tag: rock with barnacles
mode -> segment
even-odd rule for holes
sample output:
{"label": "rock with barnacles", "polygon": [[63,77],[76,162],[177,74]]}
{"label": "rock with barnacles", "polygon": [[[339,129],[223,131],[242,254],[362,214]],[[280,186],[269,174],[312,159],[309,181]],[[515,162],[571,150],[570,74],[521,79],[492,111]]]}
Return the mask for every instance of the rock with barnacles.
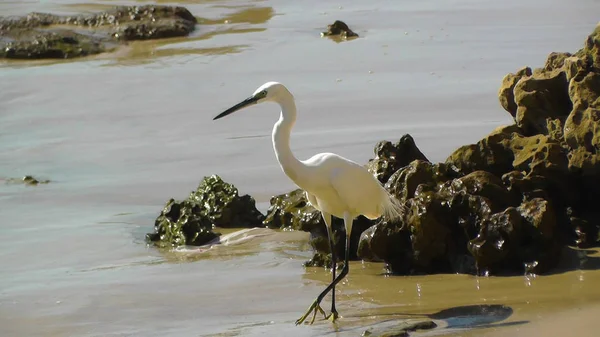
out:
{"label": "rock with barnacles", "polygon": [[74,58],[97,54],[112,50],[125,41],[155,39],[186,36],[194,30],[197,22],[196,18],[184,7],[173,6],[145,5],[143,6],[118,6],[101,13],[69,16],[63,16],[45,13],[33,13],[20,17],[0,17],[0,58],[23,59],[55,59]]}
{"label": "rock with barnacles", "polygon": [[265,216],[256,209],[254,199],[248,195],[240,196],[236,187],[224,181],[218,176],[214,175],[203,179],[196,190],[191,193],[188,198],[182,201],[169,200],[155,222],[155,231],[146,235],[146,240],[160,246],[201,245],[215,238],[217,234],[211,231],[216,227],[226,228],[230,227],[241,228],[261,227]]}

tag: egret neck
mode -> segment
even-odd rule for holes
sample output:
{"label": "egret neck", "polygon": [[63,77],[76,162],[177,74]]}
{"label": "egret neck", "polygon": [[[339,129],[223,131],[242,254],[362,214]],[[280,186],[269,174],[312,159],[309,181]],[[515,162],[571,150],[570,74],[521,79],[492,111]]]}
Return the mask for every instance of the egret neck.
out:
{"label": "egret neck", "polygon": [[293,97],[289,92],[276,98],[275,102],[279,104],[281,108],[281,112],[279,120],[274,125],[272,136],[273,145],[275,154],[278,161],[285,174],[289,176],[297,185],[301,182],[297,181],[305,167],[293,154],[290,147],[290,140],[291,132],[296,120],[296,108]]}

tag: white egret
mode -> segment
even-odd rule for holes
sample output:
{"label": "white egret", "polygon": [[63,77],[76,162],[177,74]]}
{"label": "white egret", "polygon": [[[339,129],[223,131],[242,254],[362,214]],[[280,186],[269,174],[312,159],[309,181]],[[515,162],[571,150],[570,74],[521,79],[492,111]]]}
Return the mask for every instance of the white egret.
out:
{"label": "white egret", "polygon": [[[218,115],[213,120],[221,118],[251,105],[266,102],[278,103],[281,108],[280,119],[275,123],[272,134],[272,141],[276,157],[283,172],[300,188],[305,191],[307,199],[316,209],[320,210],[328,231],[329,242],[332,254],[333,276],[332,281],[323,292],[322,291],[303,316],[295,324],[301,324],[313,311],[312,325],[318,311],[334,322],[339,316],[335,306],[335,285],[347,275],[349,267],[350,236],[354,219],[361,215],[373,220],[385,215],[390,220],[399,218],[404,212],[404,206],[388,192],[372,174],[360,164],[332,153],[320,153],[306,160],[298,160],[293,154],[290,147],[290,134],[296,120],[297,111],[293,96],[284,85],[276,82],[268,82],[261,86],[249,97]],[[332,216],[343,219],[346,231],[345,263],[341,273],[336,278],[336,258],[333,245],[332,226]],[[320,306],[323,297],[333,289],[331,313],[328,317]]]}

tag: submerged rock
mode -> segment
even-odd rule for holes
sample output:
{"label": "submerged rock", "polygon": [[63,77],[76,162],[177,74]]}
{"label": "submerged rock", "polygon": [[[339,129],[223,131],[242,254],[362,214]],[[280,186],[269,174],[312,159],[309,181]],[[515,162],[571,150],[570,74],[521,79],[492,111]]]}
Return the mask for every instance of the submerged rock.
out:
{"label": "submerged rock", "polygon": [[34,177],[30,175],[27,175],[22,178],[10,178],[6,179],[6,182],[10,184],[23,184],[31,186],[35,186],[41,184],[47,184],[51,181],[50,180],[44,179],[39,179]]}
{"label": "submerged rock", "polygon": [[239,196],[237,188],[230,184],[225,182],[217,174],[203,179],[196,191],[192,192],[186,200],[181,201],[169,200],[161,213],[156,219],[154,233],[147,234],[146,240],[160,246],[201,245],[215,238],[218,234],[211,231],[216,227],[225,228],[229,227],[244,228],[261,227],[265,216],[256,209],[254,199],[248,195]]}
{"label": "submerged rock", "polygon": [[343,39],[354,37],[358,37],[358,35],[349,28],[347,24],[341,21],[337,20],[334,23],[327,26],[327,31],[321,33],[321,36],[337,36]]}
{"label": "submerged rock", "polygon": [[119,6],[101,13],[88,15],[62,16],[44,13],[31,13],[26,16],[13,18],[0,18],[0,57],[18,59],[72,58],[98,54],[112,49],[120,43],[127,41],[153,39],[186,36],[194,30],[197,20],[186,8],[175,6],[143,5],[145,6]]}

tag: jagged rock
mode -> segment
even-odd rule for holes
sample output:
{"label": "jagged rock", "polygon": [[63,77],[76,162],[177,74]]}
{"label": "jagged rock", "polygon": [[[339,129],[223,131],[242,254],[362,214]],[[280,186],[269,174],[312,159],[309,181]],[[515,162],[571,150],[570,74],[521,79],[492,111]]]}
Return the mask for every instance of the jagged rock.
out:
{"label": "jagged rock", "polygon": [[438,184],[446,181],[451,178],[458,177],[462,175],[455,166],[443,163],[433,164],[427,161],[421,160],[414,160],[408,165],[397,171],[390,177],[384,187],[402,202],[414,197],[415,192],[420,185],[426,185],[432,190],[436,188]]}
{"label": "jagged rock", "polygon": [[367,165],[368,170],[382,183],[386,183],[393,173],[415,160],[429,161],[424,154],[419,150],[415,143],[413,138],[408,134],[404,134],[398,142],[394,144],[389,141],[382,141],[376,144],[374,151],[375,153],[375,158],[370,160]]}
{"label": "jagged rock", "polygon": [[540,198],[525,202],[518,207],[509,207],[503,212],[494,214],[483,221],[478,236],[469,242],[469,250],[475,258],[479,270],[484,274],[494,274],[500,271],[522,271],[538,273],[544,272],[556,264],[556,260],[560,252],[560,246],[557,231],[556,215],[550,203]]}
{"label": "jagged rock", "polygon": [[216,174],[203,179],[196,190],[192,192],[186,200],[180,201],[170,199],[156,220],[154,233],[147,234],[146,240],[160,246],[201,245],[215,238],[219,234],[211,232],[213,228],[218,227],[226,228],[231,227],[242,228],[261,227],[265,216],[256,209],[254,199],[248,195],[239,196],[237,188],[230,184],[225,182]]}
{"label": "jagged rock", "polygon": [[576,149],[583,146],[589,152],[594,153],[600,149],[600,73],[591,72],[584,75],[580,74],[571,81],[568,89],[570,96],[573,101],[573,108],[565,123],[564,132],[564,138],[571,149]]}
{"label": "jagged rock", "polygon": [[535,72],[530,76],[521,78],[514,87],[513,91],[517,108],[515,119],[518,127],[523,130],[524,135],[547,134],[546,123],[547,118],[555,119],[568,115],[572,107],[567,88],[567,80],[566,75],[562,68],[549,72]]}
{"label": "jagged rock", "polygon": [[548,72],[550,72],[554,70],[563,68],[563,66],[566,60],[567,59],[572,56],[572,54],[567,52],[551,52],[547,58],[546,62],[543,69]]}
{"label": "jagged rock", "polygon": [[499,127],[493,131],[486,137],[475,144],[467,145],[461,147],[456,150],[446,159],[446,163],[456,166],[464,175],[476,171],[487,171],[500,177],[503,173],[511,171],[514,159],[514,153],[511,147],[512,138],[520,136],[520,129],[515,125]]}
{"label": "jagged rock", "polygon": [[518,81],[523,77],[532,75],[532,71],[530,67],[525,67],[514,73],[510,73],[506,75],[503,79],[498,93],[499,99],[501,106],[515,118],[517,111],[517,104],[515,103],[515,99],[513,91]]}
{"label": "jagged rock", "polygon": [[337,20],[334,23],[327,26],[327,31],[321,33],[321,36],[338,36],[343,39],[345,39],[353,37],[358,37],[358,34],[357,34],[350,29],[347,24],[341,21]]}

